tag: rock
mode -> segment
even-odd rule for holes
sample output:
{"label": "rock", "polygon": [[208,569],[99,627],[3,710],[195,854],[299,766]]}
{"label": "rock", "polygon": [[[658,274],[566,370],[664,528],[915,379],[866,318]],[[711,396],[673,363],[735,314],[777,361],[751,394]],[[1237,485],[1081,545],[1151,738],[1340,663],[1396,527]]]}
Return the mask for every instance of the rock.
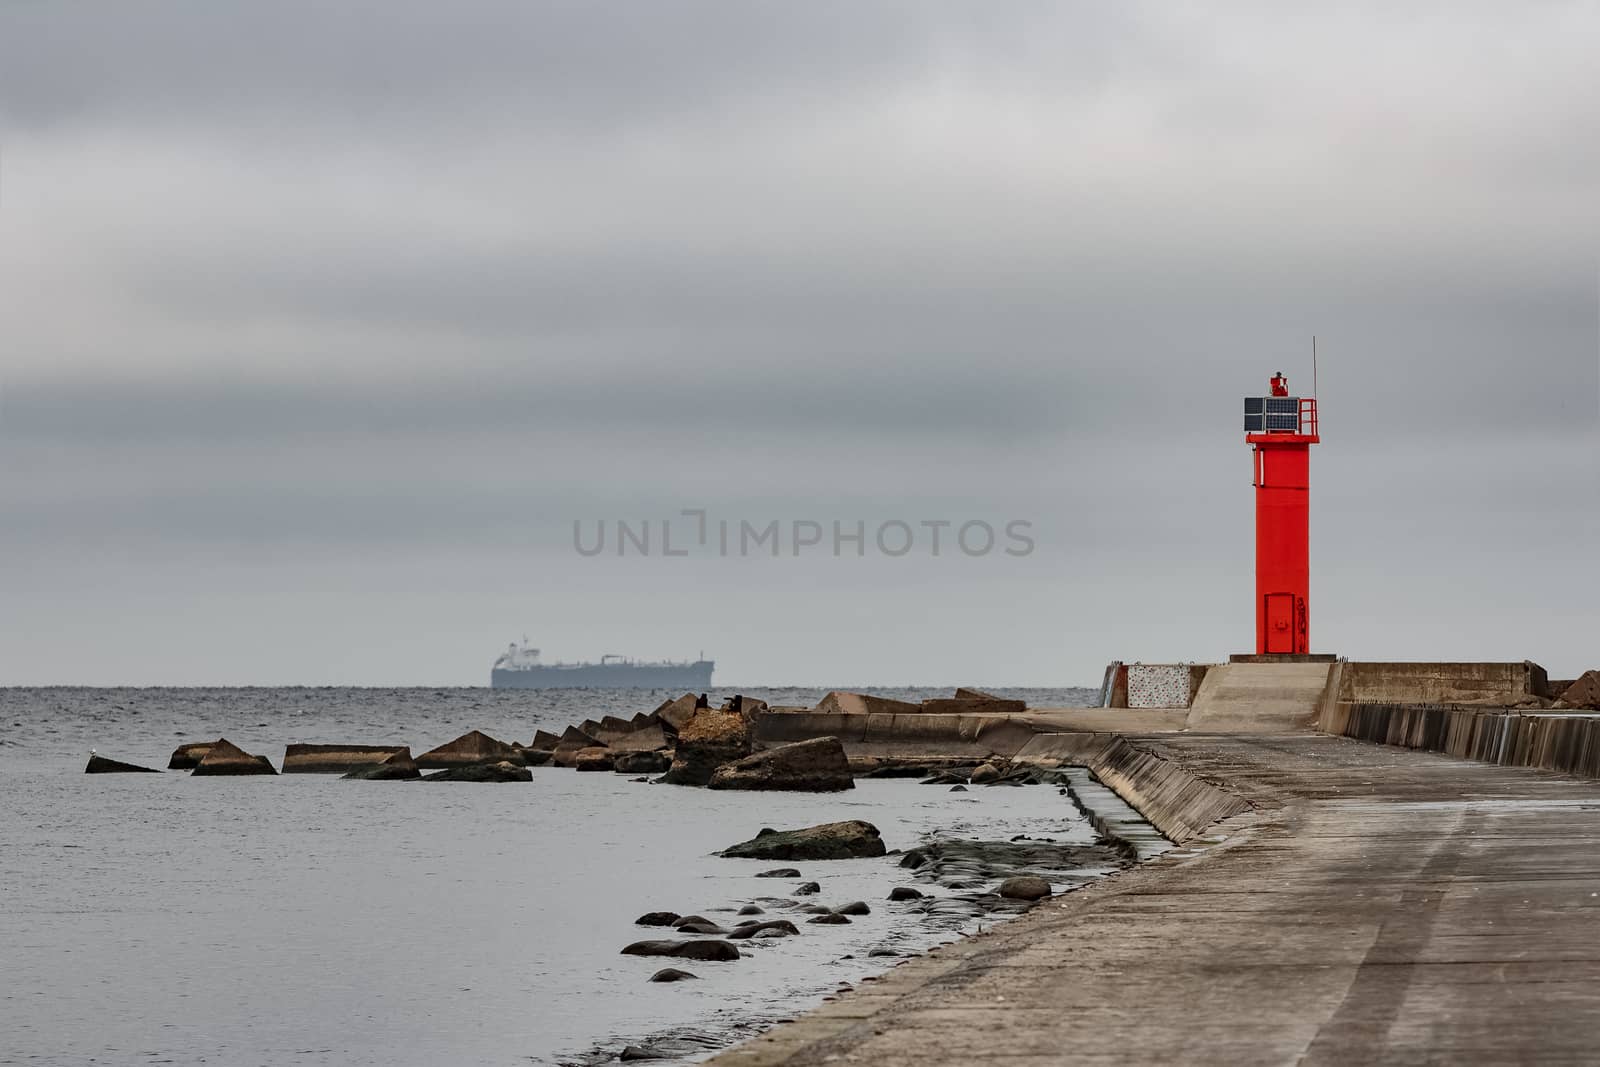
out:
{"label": "rock", "polygon": [[707,940],[687,941],[655,940],[636,942],[625,947],[620,954],[628,955],[661,956],[710,961],[737,961],[740,957],[738,948],[726,941]]}
{"label": "rock", "polygon": [[1600,670],[1588,670],[1564,689],[1560,696],[1560,703],[1567,708],[1600,710]]}
{"label": "rock", "polygon": [[162,773],[158,769],[150,768],[114,760],[92,753],[85,768],[85,773],[91,774],[114,773]]}
{"label": "rock", "polygon": [[1002,898],[1031,901],[1050,896],[1052,892],[1050,883],[1043,878],[1035,875],[1019,875],[1007,879],[1000,884],[998,892]]}
{"label": "rock", "polygon": [[792,868],[778,868],[758,873],[755,877],[764,878],[797,878],[801,877],[801,873],[798,869]]}
{"label": "rock", "polygon": [[506,760],[501,762],[475,764],[450,768],[427,775],[421,780],[431,782],[471,782],[488,783],[511,782],[532,782],[532,772],[524,766]]}
{"label": "rock", "polygon": [[617,740],[633,732],[634,728],[630,722],[612,715],[605,715],[601,721],[598,739],[608,746],[614,746]]}
{"label": "rock", "polygon": [[210,750],[212,742],[188,743],[179,746],[172,754],[169,760],[168,769],[193,769]]}
{"label": "rock", "polygon": [[698,919],[689,921],[680,921],[673,924],[681,933],[697,935],[721,935],[728,934],[728,930],[709,920]]}
{"label": "rock", "polygon": [[805,882],[799,886],[794,890],[792,895],[799,896],[805,896],[818,894],[821,890],[820,884],[816,882]]}
{"label": "rock", "polygon": [[533,767],[539,767],[549,765],[553,759],[553,751],[534,749],[513,745],[514,754],[514,761],[520,761],[524,766]]}
{"label": "rock", "polygon": [[554,753],[553,752],[561,740],[558,736],[540,728],[526,747],[527,749]]}
{"label": "rock", "polygon": [[617,773],[632,774],[658,774],[668,770],[671,764],[671,758],[666,752],[648,751],[640,752],[624,752],[616,754],[613,760],[613,768]]}
{"label": "rock", "polygon": [[266,757],[247,753],[224,739],[220,739],[211,745],[205,756],[197,763],[192,772],[193,776],[218,776],[273,775],[277,773]]}
{"label": "rock", "polygon": [[810,919],[806,920],[809,924],[830,925],[842,925],[851,923],[851,919],[844,915],[834,912],[819,914]]}
{"label": "rock", "polygon": [[838,914],[850,916],[866,915],[870,914],[870,908],[864,901],[855,901],[833,910]]}
{"label": "rock", "polygon": [[683,924],[692,923],[707,923],[711,921],[699,915],[682,916],[674,920],[671,925],[677,927]]}
{"label": "rock", "polygon": [[621,734],[609,743],[609,747],[616,752],[632,752],[645,753],[658,751],[670,747],[662,727],[658,724],[653,724],[646,727]]}
{"label": "rock", "polygon": [[925,852],[917,849],[913,849],[906,852],[899,863],[899,867],[915,869],[929,863],[929,858]]}
{"label": "rock", "polygon": [[814,708],[814,712],[853,715],[884,714],[916,714],[922,711],[921,705],[882,697],[846,691],[834,691],[826,694]]}
{"label": "rock", "polygon": [[886,848],[876,827],[859,819],[823,824],[795,830],[768,832],[725,849],[720,854],[725,857],[779,860],[818,860],[884,856]]}
{"label": "rock", "polygon": [[282,773],[331,773],[344,774],[359,767],[371,767],[382,763],[391,756],[401,751],[404,746],[383,746],[328,744],[290,744],[286,748],[282,764]]}
{"label": "rock", "polygon": [[751,753],[752,739],[749,722],[740,714],[701,708],[680,727],[672,765],[659,781],[670,784],[691,785],[707,785],[719,766],[743,759]]}
{"label": "rock", "polygon": [[660,1053],[637,1045],[626,1045],[616,1057],[622,1062],[626,1062],[656,1060],[668,1058],[666,1054]]}
{"label": "rock", "polygon": [[421,777],[421,773],[411,755],[409,747],[403,747],[377,765],[358,767],[343,775],[343,779],[362,780],[414,780]]}
{"label": "rock", "polygon": [[934,773],[919,784],[925,785],[961,785],[967,782],[971,769],[967,770],[947,770]]}
{"label": "rock", "polygon": [[800,933],[793,923],[787,920],[776,919],[771,920],[741,924],[726,934],[729,939],[747,939],[752,937],[775,936],[796,936]]}
{"label": "rock", "polygon": [[516,752],[512,745],[489,736],[480,731],[474,730],[415,758],[418,768],[430,769],[464,767],[472,764],[516,759]]}
{"label": "rock", "polygon": [[698,976],[689,972],[669,967],[658,971],[650,977],[649,982],[675,982],[685,980],[698,980]]}
{"label": "rock", "polygon": [[991,761],[977,767],[970,776],[970,784],[977,785],[999,780],[1003,773],[1001,768]]}
{"label": "rock", "polygon": [[698,699],[695,694],[685,694],[678,698],[664,702],[652,713],[667,731],[676,734],[693,716],[696,710]]}
{"label": "rock", "polygon": [[891,901],[903,901],[921,899],[925,894],[912,887],[900,886],[892,889],[887,897]]}
{"label": "rock", "polygon": [[968,791],[967,786],[958,784],[951,786],[949,792],[961,792],[963,793]]}
{"label": "rock", "polygon": [[836,737],[822,737],[780,746],[718,767],[708,783],[710,789],[781,790],[823,792],[846,790],[854,787],[843,745]]}
{"label": "rock", "polygon": [[893,949],[887,947],[879,946],[869,950],[867,954],[868,958],[897,957],[901,954]]}
{"label": "rock", "polygon": [[610,772],[614,765],[613,757],[609,749],[601,747],[591,747],[579,751],[576,755],[574,761],[574,769],[583,772]]}
{"label": "rock", "polygon": [[667,911],[647,912],[634,921],[636,925],[650,926],[670,926],[682,917],[676,913]]}
{"label": "rock", "polygon": [[737,915],[758,915],[765,914],[765,910],[754,904],[747,904],[739,909]]}

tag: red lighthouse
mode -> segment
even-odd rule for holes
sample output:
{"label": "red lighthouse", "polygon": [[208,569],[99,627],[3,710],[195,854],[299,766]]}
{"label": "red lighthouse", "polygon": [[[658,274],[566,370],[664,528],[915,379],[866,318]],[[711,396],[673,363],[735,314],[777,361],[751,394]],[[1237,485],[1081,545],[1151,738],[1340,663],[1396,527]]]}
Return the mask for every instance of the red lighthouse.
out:
{"label": "red lighthouse", "polygon": [[1309,588],[1309,446],[1320,442],[1316,399],[1291,396],[1286,378],[1280,372],[1271,379],[1269,396],[1245,398],[1245,440],[1253,446],[1256,517],[1256,652],[1257,654],[1309,654],[1308,598]]}

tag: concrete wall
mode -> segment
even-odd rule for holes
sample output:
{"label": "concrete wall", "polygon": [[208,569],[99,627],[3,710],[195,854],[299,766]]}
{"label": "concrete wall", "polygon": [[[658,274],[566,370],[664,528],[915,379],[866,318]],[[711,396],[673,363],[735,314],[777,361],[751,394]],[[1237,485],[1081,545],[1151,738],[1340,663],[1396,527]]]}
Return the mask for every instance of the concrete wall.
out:
{"label": "concrete wall", "polygon": [[1395,663],[1349,662],[1342,666],[1339,700],[1345,702],[1374,703],[1469,703],[1511,705],[1535,696],[1545,696],[1548,682],[1544,669],[1529,661],[1492,663]]}
{"label": "concrete wall", "polygon": [[1600,713],[1527,711],[1431,704],[1340,702],[1324,724],[1325,731],[1365,741],[1436,752],[1502,765],[1538,768],[1600,778]]}
{"label": "concrete wall", "polygon": [[1131,708],[1182,708],[1190,706],[1193,696],[1191,667],[1186,664],[1135,664],[1127,665],[1127,706]]}

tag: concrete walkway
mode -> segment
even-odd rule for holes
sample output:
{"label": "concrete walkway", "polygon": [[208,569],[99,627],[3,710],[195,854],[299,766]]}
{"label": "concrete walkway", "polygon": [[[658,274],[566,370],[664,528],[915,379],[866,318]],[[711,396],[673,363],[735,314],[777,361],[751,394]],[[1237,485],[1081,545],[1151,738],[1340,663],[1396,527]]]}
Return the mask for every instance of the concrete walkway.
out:
{"label": "concrete walkway", "polygon": [[799,1020],[716,1058],[721,1067],[860,1063],[883,1067],[1000,1063],[1012,1067],[1074,1063],[1363,1064],[1600,1063],[1600,784],[1322,736],[1228,737],[1167,733],[1134,741],[1243,795],[1255,808],[1218,825],[1218,843],[1175,851],[1088,889],[1045,903],[1020,919],[912,962]]}

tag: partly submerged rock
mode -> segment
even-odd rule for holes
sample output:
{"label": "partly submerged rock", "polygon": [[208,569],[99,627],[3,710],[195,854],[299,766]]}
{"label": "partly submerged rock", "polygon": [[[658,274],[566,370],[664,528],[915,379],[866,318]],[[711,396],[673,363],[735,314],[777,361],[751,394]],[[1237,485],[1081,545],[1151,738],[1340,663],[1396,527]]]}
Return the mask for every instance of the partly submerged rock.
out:
{"label": "partly submerged rock", "polygon": [[404,746],[380,763],[375,765],[358,767],[343,775],[343,779],[384,781],[399,780],[415,780],[421,778],[421,772],[412,757],[408,746]]}
{"label": "partly submerged rock", "polygon": [[668,753],[656,751],[638,751],[617,753],[613,760],[613,768],[617,773],[632,774],[658,774],[667,771],[671,764],[671,758]]}
{"label": "partly submerged rock", "polygon": [[682,917],[678,913],[667,911],[647,912],[634,921],[636,925],[651,926],[670,926]]}
{"label": "partly submerged rock", "polygon": [[728,939],[746,939],[760,937],[787,936],[797,936],[799,932],[796,926],[790,921],[781,919],[771,919],[763,921],[754,921],[742,924],[727,932]]}
{"label": "partly submerged rock", "polygon": [[787,831],[765,830],[752,839],[729,847],[719,854],[726,857],[777,860],[819,860],[884,856],[886,849],[878,828],[862,820],[847,820]]}
{"label": "partly submerged rock", "polygon": [[850,916],[865,915],[870,914],[870,908],[864,901],[855,901],[833,910],[838,914]]}
{"label": "partly submerged rock", "polygon": [[224,739],[220,739],[211,745],[205,756],[197,763],[192,772],[193,776],[220,776],[273,775],[277,773],[266,757],[247,753]]}
{"label": "partly submerged rock", "polygon": [[573,766],[576,770],[586,772],[608,772],[613,769],[614,758],[609,748],[599,747],[591,747],[579,751],[574,758]]}
{"label": "partly submerged rock", "polygon": [[343,774],[361,767],[376,766],[403,750],[409,755],[409,749],[404,746],[385,746],[326,744],[291,744],[286,747],[282,765],[282,773],[334,773]]}
{"label": "partly submerged rock", "polygon": [[497,762],[474,764],[449,768],[425,776],[422,780],[432,782],[473,782],[488,783],[511,782],[532,782],[532,773],[527,767],[507,760]]}
{"label": "partly submerged rock", "polygon": [[649,982],[675,982],[685,980],[698,980],[698,976],[692,973],[669,967],[658,971],[650,977]]}
{"label": "partly submerged rock", "polygon": [[754,877],[765,878],[797,878],[801,877],[801,872],[797,869],[790,867],[785,867],[764,871],[759,873]]}
{"label": "partly submerged rock", "polygon": [[708,783],[710,789],[777,790],[825,792],[855,788],[843,745],[837,737],[825,736],[773,748],[718,767]]}
{"label": "partly submerged rock", "polygon": [[1052,891],[1050,884],[1046,879],[1035,875],[1020,875],[1005,879],[998,888],[999,895],[1004,898],[1031,901],[1050,896]]}
{"label": "partly submerged rock", "polygon": [[820,883],[813,881],[803,883],[794,890],[792,895],[799,896],[806,896],[819,894],[821,891]]}
{"label": "partly submerged rock", "polygon": [[209,751],[212,746],[213,742],[199,742],[180,745],[172,754],[169,760],[168,769],[188,769],[192,770]]}
{"label": "partly submerged rock", "polygon": [[430,769],[462,767],[473,764],[491,761],[516,760],[517,754],[513,746],[490,736],[480,731],[474,730],[417,757],[415,761],[419,768]]}
{"label": "partly submerged rock", "polygon": [[719,766],[742,759],[751,753],[752,737],[749,721],[742,714],[700,708],[679,729],[672,765],[660,780],[664,783],[686,785],[707,785]]}
{"label": "partly submerged rock", "polygon": [[842,925],[851,923],[851,919],[845,915],[830,911],[826,913],[819,914],[805,921],[810,924],[829,925]]}
{"label": "partly submerged rock", "polygon": [[726,935],[729,931],[718,924],[706,919],[697,919],[692,921],[674,923],[673,926],[682,933],[696,935]]}
{"label": "partly submerged rock", "polygon": [[114,773],[162,773],[158,769],[145,767],[115,760],[104,757],[92,752],[85,769],[85,773],[91,774]]}
{"label": "partly submerged rock", "polygon": [[713,940],[680,941],[662,940],[649,940],[632,943],[620,951],[623,955],[661,956],[709,961],[737,961],[740,957],[738,948],[726,941]]}
{"label": "partly submerged rock", "polygon": [[899,886],[892,889],[887,897],[891,901],[903,901],[914,900],[923,898],[924,894],[915,888],[906,886]]}

